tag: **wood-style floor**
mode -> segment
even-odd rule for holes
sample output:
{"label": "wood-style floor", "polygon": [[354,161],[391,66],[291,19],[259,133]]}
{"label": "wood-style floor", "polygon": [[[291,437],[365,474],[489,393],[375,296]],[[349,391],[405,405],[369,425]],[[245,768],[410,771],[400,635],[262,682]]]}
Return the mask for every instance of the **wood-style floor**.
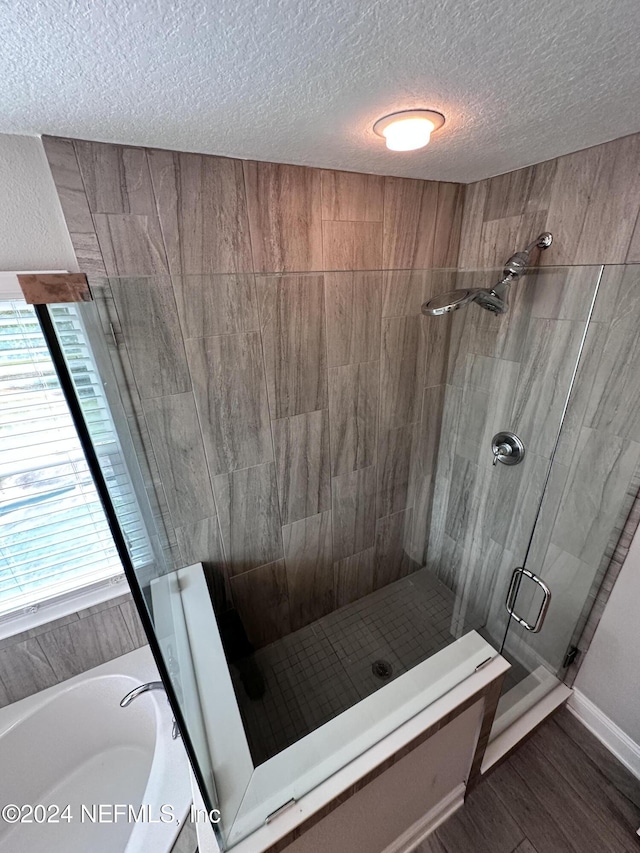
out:
{"label": "wood-style floor", "polygon": [[509,758],[486,778],[466,801],[465,806],[416,849],[415,853],[628,853],[640,852],[640,838],[635,834],[640,825],[640,784],[567,710],[562,710],[542,727]]}

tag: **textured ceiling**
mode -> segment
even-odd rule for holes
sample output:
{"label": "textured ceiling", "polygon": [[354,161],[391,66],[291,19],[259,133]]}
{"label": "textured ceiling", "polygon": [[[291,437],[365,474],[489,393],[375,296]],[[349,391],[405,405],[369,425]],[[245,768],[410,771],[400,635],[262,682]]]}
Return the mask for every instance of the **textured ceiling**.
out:
{"label": "textured ceiling", "polygon": [[[59,135],[360,171],[469,182],[639,131],[640,51],[638,0],[324,0],[220,0],[208,3],[178,0],[2,0],[0,23],[1,81],[0,132]],[[434,108],[446,114],[447,123],[423,152],[391,153],[371,130],[374,120],[390,111],[421,106]]]}

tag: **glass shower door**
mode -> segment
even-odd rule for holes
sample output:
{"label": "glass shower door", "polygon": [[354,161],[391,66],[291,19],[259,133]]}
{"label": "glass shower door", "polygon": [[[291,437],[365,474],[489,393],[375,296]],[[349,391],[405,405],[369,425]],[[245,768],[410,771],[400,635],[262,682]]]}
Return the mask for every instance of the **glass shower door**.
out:
{"label": "glass shower door", "polygon": [[[560,467],[552,465],[563,420],[568,425],[572,418],[566,407],[580,355],[586,343],[585,336],[599,277],[600,267],[549,267],[533,271],[512,288],[509,312],[498,317],[473,305],[454,313],[451,318],[426,317],[430,329],[439,321],[449,322],[449,354],[441,439],[427,549],[427,565],[456,595],[458,615],[507,656],[512,665],[504,689],[508,693],[538,668],[537,658],[527,653],[530,645],[504,639],[510,618],[505,605],[513,571],[519,567],[527,567],[534,532],[541,536],[554,524],[554,507],[542,497],[557,492]],[[542,601],[541,587],[527,579],[535,594],[517,577],[513,590],[512,609],[532,624]],[[506,464],[492,452],[492,439],[500,432],[513,433],[522,443],[525,452],[519,464]],[[458,272],[457,288],[492,286],[496,271]],[[528,590],[532,600],[531,608],[523,607],[521,597]]]}
{"label": "glass shower door", "polygon": [[525,663],[526,680],[513,695],[521,700],[531,691],[538,695],[556,683],[554,676],[562,678],[589,613],[625,521],[638,492],[640,469],[640,391],[637,378],[640,372],[640,265],[609,266],[602,268],[580,358],[538,516],[522,566],[545,582],[551,593],[550,599],[527,575],[516,581],[518,588],[512,603],[516,616],[535,628],[538,615],[545,617],[538,630],[533,630],[511,618],[505,636],[503,654]]}

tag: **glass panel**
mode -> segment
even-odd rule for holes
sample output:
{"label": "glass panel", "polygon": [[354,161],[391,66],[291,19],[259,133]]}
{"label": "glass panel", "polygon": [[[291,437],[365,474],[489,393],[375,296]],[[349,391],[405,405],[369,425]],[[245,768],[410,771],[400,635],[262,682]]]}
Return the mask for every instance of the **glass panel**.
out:
{"label": "glass panel", "polygon": [[[499,316],[472,305],[452,315],[449,336],[447,379],[434,498],[434,511],[429,528],[427,564],[457,596],[461,616],[499,649],[508,623],[505,600],[513,568],[523,565],[539,509],[596,286],[598,268],[547,268],[535,270],[511,288],[509,311]],[[491,440],[500,430],[514,433],[526,448],[522,461],[514,466],[495,461]],[[504,682],[507,693],[532,670],[531,661],[508,648],[503,652],[513,665]],[[491,287],[495,280],[495,271],[463,272],[458,273],[459,288]]]}
{"label": "glass panel", "polygon": [[446,375],[448,318],[426,318],[419,312],[423,301],[456,285],[457,271],[370,271],[354,273],[123,278],[91,282],[95,303],[79,309],[91,315],[92,333],[110,360],[108,385],[119,394],[120,423],[137,462],[165,565],[140,578],[170,673],[181,673],[175,690],[191,729],[193,706],[203,710],[194,723],[196,746],[213,765],[216,798],[222,809],[224,842],[229,845],[249,833],[292,796],[299,797],[470,675],[478,664],[497,654],[465,619],[452,591],[425,564]]}
{"label": "glass panel", "polygon": [[[526,561],[527,568],[542,578],[552,590],[551,603],[541,632],[533,634],[512,623],[505,642],[505,652],[527,660],[529,671],[534,673],[529,685],[541,692],[543,684],[554,684],[548,673],[563,677],[565,653],[579,637],[638,489],[640,469],[640,393],[638,383],[640,367],[640,265],[606,266],[600,281],[582,353],[538,521]],[[534,584],[522,582],[516,604],[517,613],[528,621],[534,619],[541,602],[541,593]]]}
{"label": "glass panel", "polygon": [[[34,309],[21,300],[0,301],[0,518],[0,622],[10,622],[24,613],[88,588],[122,580],[122,569],[99,498],[88,470],[80,442]],[[127,517],[126,525],[138,555],[142,529]],[[102,421],[99,405],[92,412],[93,420]]]}
{"label": "glass panel", "polygon": [[136,451],[121,398],[101,327],[96,303],[51,306],[49,312],[92,442],[128,547],[129,555],[136,570],[143,579],[166,573],[172,567],[165,531],[155,520],[159,514],[150,503],[140,463],[141,456]]}
{"label": "glass panel", "polygon": [[[49,312],[61,351],[68,368],[112,503],[125,539],[132,567],[154,628],[154,633],[185,723],[185,739],[191,758],[205,785],[211,808],[216,806],[212,761],[208,744],[209,733],[199,702],[186,619],[183,609],[178,566],[182,564],[172,526],[157,499],[162,493],[155,469],[141,440],[142,411],[134,405],[135,395],[127,392],[124,364],[113,336],[102,287],[94,285],[95,302],[50,306]],[[108,530],[107,535],[115,553]]]}

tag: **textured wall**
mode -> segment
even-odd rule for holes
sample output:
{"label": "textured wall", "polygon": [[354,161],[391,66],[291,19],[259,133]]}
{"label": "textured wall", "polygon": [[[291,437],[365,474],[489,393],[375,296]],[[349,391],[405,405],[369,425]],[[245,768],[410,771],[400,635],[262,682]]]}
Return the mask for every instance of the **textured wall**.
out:
{"label": "textured wall", "polygon": [[640,657],[637,653],[638,643],[638,627],[637,608],[640,597],[640,535],[636,534],[626,560],[597,629],[588,653],[574,684],[636,743],[640,745],[640,716],[638,712],[638,685],[640,681]]}
{"label": "textured wall", "polygon": [[217,608],[236,605],[255,644],[263,644],[401,576],[422,559],[423,546],[412,548],[428,521],[431,479],[410,477],[430,440],[441,396],[422,397],[422,388],[442,383],[443,349],[426,336],[419,305],[445,280],[419,274],[357,273],[366,269],[454,266],[457,255],[463,192],[462,186],[46,138],[45,146],[81,270],[94,275],[155,277],[114,282],[100,304],[105,324],[112,324],[118,346],[110,345],[158,519],[167,527],[170,553],[175,562],[203,561]]}
{"label": "textured wall", "polygon": [[[597,266],[574,267],[568,274],[544,269],[554,264],[621,264],[640,260],[640,136],[633,136],[468,186],[462,228],[460,263],[465,268],[496,266],[543,230],[551,230],[555,243],[539,257],[544,270],[513,287],[511,312],[500,319],[471,307],[449,319],[450,344],[443,431],[455,436],[440,453],[433,522],[430,529],[429,562],[451,587],[465,593],[465,605],[480,624],[486,623],[497,641],[505,627],[504,599],[511,570],[522,562],[544,484],[544,478],[599,270]],[[551,585],[553,598],[543,633],[534,636],[514,628],[507,649],[517,650],[531,663],[537,656],[558,667],[578,619],[582,625],[592,601],[591,584],[601,579],[638,487],[640,448],[640,407],[636,378],[640,369],[638,313],[639,268],[608,267],[603,278],[528,565]],[[528,453],[520,467],[491,466],[489,442],[496,429],[514,429],[524,440]],[[520,597],[518,612],[525,614],[539,604],[529,595]]]}
{"label": "textured wall", "polygon": [[75,259],[54,186],[39,139],[33,137],[0,135],[0,184],[3,189],[3,202],[0,208],[0,270],[7,271],[30,270],[74,269]]}

